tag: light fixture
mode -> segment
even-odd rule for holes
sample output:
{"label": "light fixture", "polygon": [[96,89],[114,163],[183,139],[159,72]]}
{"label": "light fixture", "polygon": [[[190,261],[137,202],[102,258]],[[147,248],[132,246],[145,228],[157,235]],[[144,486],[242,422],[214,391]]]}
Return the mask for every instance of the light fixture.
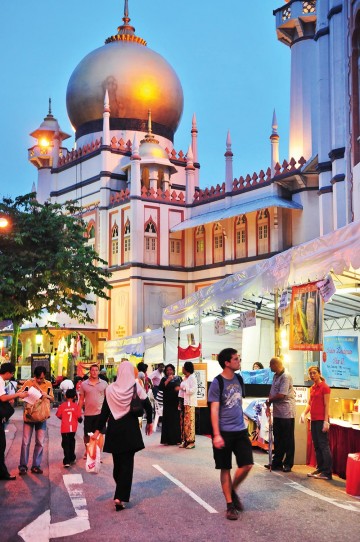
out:
{"label": "light fixture", "polygon": [[145,330],[146,334],[147,333],[151,332],[151,327],[148,325]]}
{"label": "light fixture", "polygon": [[211,322],[216,320],[218,318],[214,315],[208,315],[204,317],[201,320],[202,323]]}
{"label": "light fixture", "polygon": [[40,147],[45,148],[49,147],[50,143],[49,140],[44,137],[39,141]]}
{"label": "light fixture", "polygon": [[4,341],[1,337],[0,339],[0,356],[4,355],[3,354]]}
{"label": "light fixture", "polygon": [[6,229],[9,225],[9,221],[6,217],[2,216],[1,218],[0,216],[0,228],[2,229]]}
{"label": "light fixture", "polygon": [[38,353],[40,353],[40,349],[43,339],[42,333],[40,328],[38,326],[37,329],[35,339],[35,341],[37,345],[38,349]]}
{"label": "light fixture", "polygon": [[181,331],[189,330],[195,328],[195,325],[193,324],[189,324],[191,325],[186,325],[182,327],[180,327]]}

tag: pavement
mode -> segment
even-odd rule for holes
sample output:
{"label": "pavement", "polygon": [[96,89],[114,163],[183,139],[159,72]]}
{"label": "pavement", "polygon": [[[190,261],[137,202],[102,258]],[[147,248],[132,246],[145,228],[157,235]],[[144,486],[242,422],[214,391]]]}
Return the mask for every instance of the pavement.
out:
{"label": "pavement", "polygon": [[[131,501],[123,512],[114,512],[113,501],[112,457],[105,453],[99,474],[86,474],[82,439],[83,429],[80,425],[77,436],[77,464],[69,469],[63,468],[60,432],[60,422],[53,411],[48,423],[48,431],[42,464],[43,476],[29,473],[13,482],[0,482],[0,542],[45,542],[55,539],[68,542],[97,542],[106,541],[137,542],[142,539],[148,542],[172,542],[177,539],[200,542],[236,541],[247,542],[277,541],[307,542],[356,541],[359,535],[360,499],[346,495],[345,481],[335,477],[331,482],[307,478],[308,466],[295,466],[291,473],[270,472],[263,467],[269,457],[261,450],[254,450],[254,468],[239,490],[245,509],[236,522],[225,519],[225,504],[219,481],[219,472],[214,469],[210,439],[204,436],[197,436],[195,450],[184,450],[177,447],[160,446],[160,431],[144,439],[146,449],[136,455],[134,477]],[[11,473],[16,474],[20,451],[22,424],[22,409],[18,407],[7,429],[7,465]]]}

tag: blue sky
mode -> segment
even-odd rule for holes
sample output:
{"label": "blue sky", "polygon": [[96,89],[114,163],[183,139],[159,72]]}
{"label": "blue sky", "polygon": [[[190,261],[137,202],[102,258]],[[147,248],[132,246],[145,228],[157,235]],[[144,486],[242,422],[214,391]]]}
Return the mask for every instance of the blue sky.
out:
{"label": "blue sky", "polygon": [[[286,2],[279,0],[181,0],[129,0],[130,17],[138,35],[145,39],[150,47],[166,58],[176,71],[182,83],[185,101],[183,117],[175,137],[175,149],[186,152],[189,145],[192,113],[196,112],[199,134],[200,186],[205,187],[224,182],[224,155],[227,130],[231,132],[234,157],[234,177],[266,169],[270,162],[270,142],[272,111],[276,107],[280,138],[280,159],[288,158],[289,95],[290,79],[290,49],[276,40],[275,21],[272,11]],[[2,82],[0,86],[1,119],[0,142],[0,195],[16,196],[30,191],[36,176],[36,170],[27,160],[27,150],[35,141],[27,134],[37,128],[47,113],[49,95],[52,99],[53,113],[65,132],[72,133],[66,110],[65,100],[67,83],[74,68],[87,53],[103,45],[105,39],[116,32],[123,15],[123,0],[87,0],[83,2],[71,0],[37,0],[33,3],[15,0],[2,4],[2,31],[0,35]],[[65,142],[69,148],[75,143],[73,138]]]}

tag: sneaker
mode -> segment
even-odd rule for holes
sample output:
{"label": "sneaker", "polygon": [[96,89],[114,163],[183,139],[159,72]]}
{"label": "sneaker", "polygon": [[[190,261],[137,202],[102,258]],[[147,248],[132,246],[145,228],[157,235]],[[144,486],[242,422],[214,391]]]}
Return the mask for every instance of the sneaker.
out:
{"label": "sneaker", "polygon": [[190,444],[185,447],[187,449],[194,449],[195,448],[195,444]]}
{"label": "sneaker", "polygon": [[328,480],[332,480],[332,476],[330,475],[325,474],[324,472],[320,472],[320,473],[313,476],[314,478],[319,479]]}
{"label": "sneaker", "polygon": [[233,489],[231,493],[233,504],[237,511],[243,511],[244,509],[243,505],[240,499],[237,494]]}
{"label": "sneaker", "polygon": [[43,470],[39,467],[35,466],[33,467],[31,467],[31,472],[37,474],[43,474]]}
{"label": "sneaker", "polygon": [[237,510],[234,505],[235,504],[232,504],[228,506],[226,513],[226,519],[231,520],[238,520],[239,515]]}
{"label": "sneaker", "polygon": [[275,471],[276,470],[283,470],[283,469],[282,465],[275,465],[265,464],[264,467],[269,470]]}
{"label": "sneaker", "polygon": [[27,474],[28,468],[25,466],[20,466],[19,469],[19,474],[22,475],[23,475]]}
{"label": "sneaker", "polygon": [[291,467],[284,465],[282,469],[284,473],[285,472],[286,473],[291,472],[292,468],[291,470]]}
{"label": "sneaker", "polygon": [[317,468],[315,471],[308,473],[307,472],[307,477],[314,477],[320,473],[320,472]]}
{"label": "sneaker", "polygon": [[185,442],[184,442],[180,444],[179,447],[180,448],[185,448],[186,446]]}
{"label": "sneaker", "polygon": [[67,464],[62,465],[65,467],[63,468],[69,468],[70,466],[71,465],[67,463]]}

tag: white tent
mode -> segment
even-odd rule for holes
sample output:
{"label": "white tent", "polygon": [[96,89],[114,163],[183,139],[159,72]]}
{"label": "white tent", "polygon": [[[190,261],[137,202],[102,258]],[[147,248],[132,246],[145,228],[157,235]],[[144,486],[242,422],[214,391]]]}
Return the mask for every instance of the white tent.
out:
{"label": "white tent", "polygon": [[107,361],[110,357],[115,361],[120,361],[124,354],[131,355],[143,355],[147,350],[163,344],[163,331],[162,327],[157,329],[142,333],[109,341],[106,342],[104,348],[104,356]]}
{"label": "white tent", "polygon": [[360,268],[360,221],[357,221],[324,236],[302,244],[248,267],[190,295],[164,309],[163,314],[163,327],[182,323],[209,311],[253,295],[259,295],[289,286],[322,279],[331,271],[340,274],[346,270],[356,269]]}

